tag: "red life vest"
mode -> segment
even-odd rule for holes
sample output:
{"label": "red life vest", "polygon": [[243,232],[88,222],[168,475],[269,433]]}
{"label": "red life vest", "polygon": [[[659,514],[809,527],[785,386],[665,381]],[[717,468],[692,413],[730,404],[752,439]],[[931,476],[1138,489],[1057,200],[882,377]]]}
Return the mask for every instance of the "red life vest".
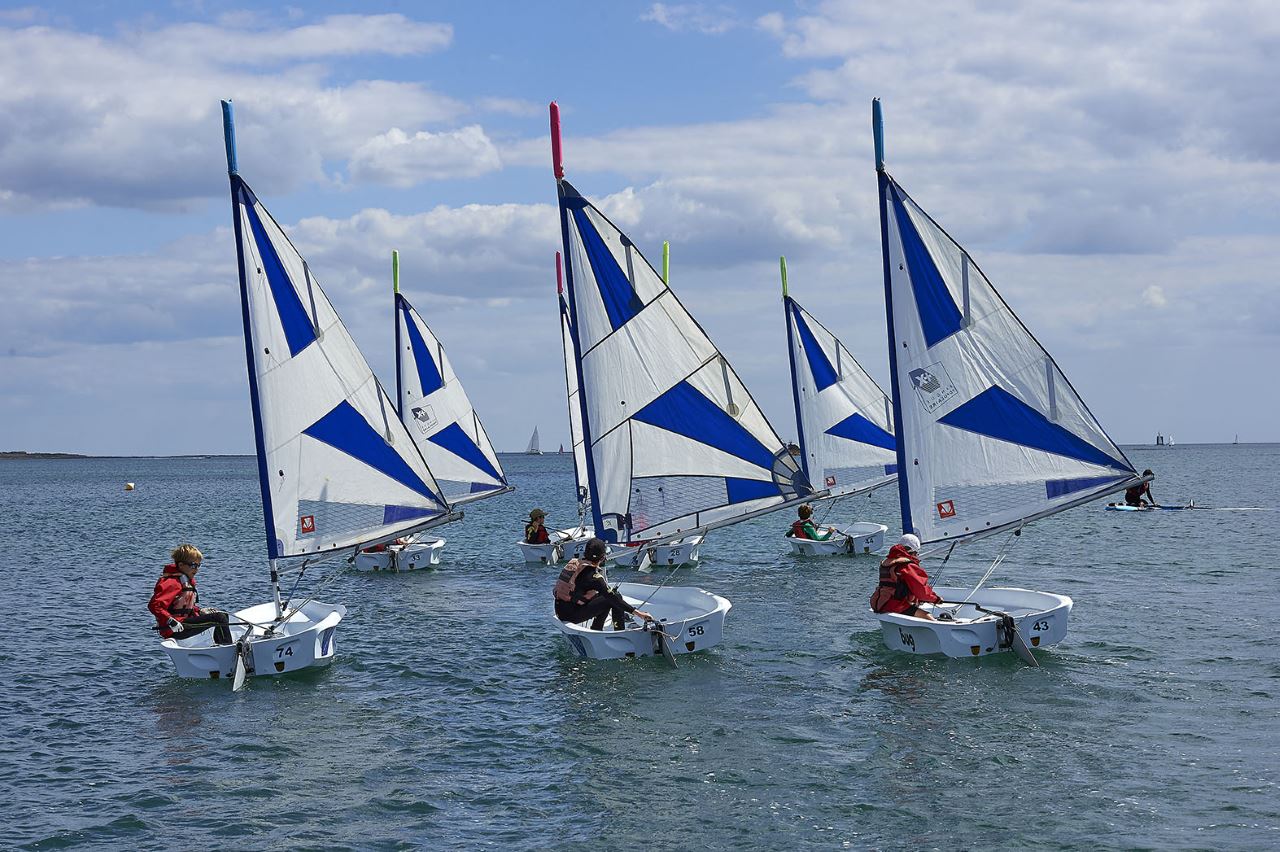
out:
{"label": "red life vest", "polygon": [[[171,564],[165,566],[164,572],[156,584],[148,608],[156,618],[158,630],[163,638],[170,638],[173,634],[167,625],[168,619],[173,618],[180,622],[191,616],[199,613],[198,603],[198,594],[194,581],[190,581],[178,571],[175,565]],[[168,604],[163,603],[165,599],[169,600]]]}
{"label": "red life vest", "polygon": [[806,521],[804,520],[796,520],[791,526],[789,534],[792,537],[802,539],[808,539],[810,538],[804,528]]}
{"label": "red life vest", "polygon": [[529,523],[525,529],[525,543],[532,544],[545,544],[550,542],[549,535],[545,527],[534,523]]}
{"label": "red life vest", "polygon": [[[912,609],[921,602],[936,602],[939,598],[928,585],[928,576],[920,566],[916,555],[900,545],[894,545],[880,567],[880,582],[870,599],[871,610],[878,613],[904,613]],[[920,588],[919,592],[913,591],[911,584],[912,579]],[[909,562],[899,565],[894,563],[905,557]]]}

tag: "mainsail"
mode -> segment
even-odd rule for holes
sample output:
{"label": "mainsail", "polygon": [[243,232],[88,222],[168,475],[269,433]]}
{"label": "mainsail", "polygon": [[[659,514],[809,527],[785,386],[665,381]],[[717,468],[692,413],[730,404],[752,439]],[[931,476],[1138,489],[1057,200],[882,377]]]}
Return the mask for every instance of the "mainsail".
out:
{"label": "mainsail", "polygon": [[434,524],[449,512],[440,488],[379,383],[300,254],[235,169],[232,147],[229,143],[230,176],[249,377],[269,558],[320,553],[389,537]]}
{"label": "mainsail", "polygon": [[874,115],[890,361],[900,475],[899,488],[904,529],[918,534],[923,542],[955,541],[1010,528],[1121,489],[1140,480],[1128,459],[1102,428],[1057,365],[1016,316],[968,254],[884,170],[879,100]]}
{"label": "mainsail", "polygon": [[837,338],[787,293],[785,260],[781,260],[793,394],[802,459],[807,478],[825,487],[833,497],[861,493],[892,482],[898,470],[890,400]]}
{"label": "mainsail", "polygon": [[395,278],[396,356],[399,416],[437,480],[445,499],[454,506],[476,501],[510,490],[496,453],[441,344],[398,287],[398,253],[393,253],[393,274]]}
{"label": "mainsail", "polygon": [[531,436],[530,441],[526,450],[526,454],[541,454],[539,434],[536,426]]}
{"label": "mainsail", "polygon": [[580,516],[585,516],[588,509],[589,497],[589,488],[586,471],[586,447],[582,427],[576,362],[568,301],[564,291],[562,273],[562,260],[560,252],[556,252],[557,289],[561,322],[570,432],[575,472],[576,496]]}
{"label": "mainsail", "polygon": [[559,165],[558,110],[553,106],[552,115],[569,314],[568,321],[578,381],[588,489],[596,534],[612,543],[652,542],[733,523],[808,497],[813,489],[727,361],[630,239],[567,182]]}

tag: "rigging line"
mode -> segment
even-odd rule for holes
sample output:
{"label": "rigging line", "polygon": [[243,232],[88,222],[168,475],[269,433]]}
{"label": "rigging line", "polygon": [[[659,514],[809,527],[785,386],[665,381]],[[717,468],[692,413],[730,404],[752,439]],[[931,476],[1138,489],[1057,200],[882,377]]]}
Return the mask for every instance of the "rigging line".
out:
{"label": "rigging line", "polygon": [[1006,558],[1008,550],[1015,539],[1020,538],[1022,528],[1022,524],[1014,530],[1001,548],[996,558],[978,582],[961,603],[961,605],[968,603],[971,599],[985,583]]}
{"label": "rigging line", "polygon": [[[640,608],[646,605],[666,584],[675,574],[676,570],[681,566],[677,565],[672,565],[668,574],[653,590],[645,599],[642,603]],[[652,558],[652,553],[649,557]]]}

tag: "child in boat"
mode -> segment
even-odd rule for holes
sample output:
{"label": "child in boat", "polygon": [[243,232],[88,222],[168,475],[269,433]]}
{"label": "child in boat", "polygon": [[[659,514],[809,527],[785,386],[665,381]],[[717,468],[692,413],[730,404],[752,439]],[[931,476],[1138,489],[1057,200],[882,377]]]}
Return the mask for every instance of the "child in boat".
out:
{"label": "child in boat", "polygon": [[157,620],[157,629],[163,638],[187,639],[213,627],[215,643],[221,645],[231,644],[232,640],[228,625],[229,618],[226,612],[213,609],[202,609],[197,605],[198,597],[195,578],[204,558],[201,551],[191,544],[181,544],[171,552],[173,562],[164,567],[161,578],[156,583],[148,608]]}
{"label": "child in boat", "polygon": [[812,520],[813,509],[808,503],[798,506],[798,513],[799,519],[793,523],[787,535],[794,538],[821,541],[827,541],[836,533],[835,529],[828,527],[825,532],[820,532]]}
{"label": "child in boat", "polygon": [[524,541],[528,544],[546,544],[550,542],[550,537],[544,525],[544,521],[546,514],[543,510],[536,508],[530,512],[529,521],[526,526]]}
{"label": "child in boat", "polygon": [[615,631],[624,629],[627,614],[632,614],[646,621],[654,620],[650,614],[632,606],[617,592],[609,588],[602,569],[607,553],[605,541],[593,537],[586,543],[582,558],[570,560],[558,577],[553,591],[555,614],[561,621],[577,624],[593,618],[590,630],[603,630],[606,616],[611,616]]}
{"label": "child in boat", "polygon": [[[1143,482],[1126,489],[1124,498],[1127,505],[1138,507],[1149,505],[1153,506],[1158,505],[1155,500],[1151,492],[1149,482]],[[1152,470],[1146,469],[1142,474],[1144,477],[1153,476]]]}
{"label": "child in boat", "polygon": [[941,603],[942,599],[934,591],[928,581],[928,575],[920,565],[918,553],[920,542],[916,535],[908,533],[903,535],[898,543],[894,545],[880,565],[880,582],[870,600],[871,609],[878,613],[896,613],[929,620],[935,620],[929,613],[920,607],[920,603]]}

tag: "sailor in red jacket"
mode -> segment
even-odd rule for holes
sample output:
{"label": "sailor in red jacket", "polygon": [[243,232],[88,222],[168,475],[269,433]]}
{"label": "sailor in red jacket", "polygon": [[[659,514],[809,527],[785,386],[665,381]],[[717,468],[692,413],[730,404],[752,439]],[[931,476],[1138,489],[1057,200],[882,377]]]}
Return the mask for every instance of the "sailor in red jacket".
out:
{"label": "sailor in red jacket", "polygon": [[214,642],[220,645],[231,644],[232,640],[228,625],[228,613],[218,610],[203,610],[197,605],[198,597],[194,578],[203,560],[202,554],[194,545],[182,544],[172,552],[173,563],[165,566],[161,577],[156,584],[148,608],[157,620],[157,628],[163,638],[187,639],[210,628],[214,628]]}
{"label": "sailor in red jacket", "polygon": [[933,620],[932,616],[918,605],[922,603],[938,603],[942,601],[929,584],[927,574],[919,563],[918,550],[920,546],[919,538],[913,534],[907,533],[893,546],[880,566],[880,583],[870,599],[871,610],[878,613],[899,613],[909,616]]}

